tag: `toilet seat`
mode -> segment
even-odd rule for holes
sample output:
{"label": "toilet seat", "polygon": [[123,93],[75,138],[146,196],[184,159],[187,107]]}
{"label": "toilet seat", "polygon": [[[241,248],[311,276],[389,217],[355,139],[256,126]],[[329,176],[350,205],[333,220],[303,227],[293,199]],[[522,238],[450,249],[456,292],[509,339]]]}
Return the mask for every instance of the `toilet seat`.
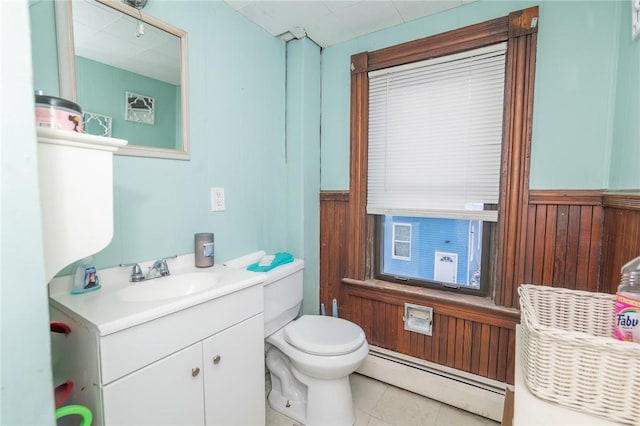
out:
{"label": "toilet seat", "polygon": [[360,327],[348,321],[339,318],[315,315],[304,315],[283,328],[282,334],[286,342],[301,351],[314,355],[330,356],[331,355],[342,355],[350,353],[356,350],[366,342],[366,338]]}

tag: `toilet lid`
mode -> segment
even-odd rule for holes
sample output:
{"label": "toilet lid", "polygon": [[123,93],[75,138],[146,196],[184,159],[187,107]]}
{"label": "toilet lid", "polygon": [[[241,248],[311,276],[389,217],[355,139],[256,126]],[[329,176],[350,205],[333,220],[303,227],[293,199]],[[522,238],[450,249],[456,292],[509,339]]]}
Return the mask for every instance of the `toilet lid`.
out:
{"label": "toilet lid", "polygon": [[365,336],[361,328],[355,324],[339,318],[333,317],[314,315],[305,315],[286,326],[283,331],[283,336],[286,342],[304,352],[316,355],[340,355],[352,352],[361,346],[365,341]]}

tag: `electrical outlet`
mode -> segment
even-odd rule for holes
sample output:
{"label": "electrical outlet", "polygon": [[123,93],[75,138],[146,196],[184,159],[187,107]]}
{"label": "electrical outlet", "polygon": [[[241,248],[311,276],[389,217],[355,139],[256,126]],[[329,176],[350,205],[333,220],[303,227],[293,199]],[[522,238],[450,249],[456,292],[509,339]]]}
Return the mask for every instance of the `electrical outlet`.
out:
{"label": "electrical outlet", "polygon": [[225,211],[225,197],[224,188],[220,187],[211,188],[211,211]]}

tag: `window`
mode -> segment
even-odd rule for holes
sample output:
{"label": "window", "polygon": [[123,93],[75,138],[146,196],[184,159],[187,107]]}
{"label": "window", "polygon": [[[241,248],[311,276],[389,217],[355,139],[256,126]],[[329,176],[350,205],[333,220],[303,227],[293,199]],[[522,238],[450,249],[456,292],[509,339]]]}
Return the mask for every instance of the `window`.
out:
{"label": "window", "polygon": [[392,259],[395,259],[407,261],[411,261],[411,228],[413,226],[409,223],[397,223],[393,222],[393,235],[391,239],[393,241],[392,254]]}
{"label": "window", "polygon": [[[418,285],[463,289],[468,292],[488,293],[488,276],[481,271],[482,245],[481,240],[483,221],[497,222],[497,210],[484,207],[497,205],[499,191],[506,42],[504,42],[447,56],[369,72],[368,184],[367,214],[385,215],[376,236],[381,247],[378,274],[388,280],[396,280]],[[408,235],[401,241],[397,230],[413,226],[417,229],[415,241]],[[395,260],[409,260],[403,264]]]}
{"label": "window", "polygon": [[[482,266],[482,244],[483,238],[482,221],[458,219],[386,216],[382,218],[383,224],[380,230],[383,247],[380,253],[381,260],[380,273],[387,280],[399,280],[405,282],[416,280],[418,286],[421,280],[437,282],[449,288],[464,288],[480,290],[480,281]],[[403,230],[398,233],[398,228]]]}
{"label": "window", "polygon": [[496,221],[497,211],[485,212],[484,204],[497,204],[499,188],[506,42],[430,60],[369,72],[368,180],[367,209],[368,214],[411,213],[418,216],[476,218]]}
{"label": "window", "polygon": [[[382,238],[388,234],[384,227],[389,215],[395,222],[412,223],[411,260],[422,250],[416,243],[423,230],[411,221],[428,219],[466,220],[467,229],[475,229],[468,233],[468,250],[453,250],[438,246],[427,247],[428,253],[423,255],[435,269],[436,252],[456,254],[457,260],[456,273],[456,291],[489,295],[497,305],[511,306],[515,298],[512,282],[522,282],[524,243],[521,233],[526,232],[529,165],[538,21],[538,7],[532,7],[481,23],[370,52],[362,52],[351,57],[351,164],[349,200],[347,217],[350,234],[346,272],[350,278],[361,281],[369,278],[394,279],[393,273],[388,277],[381,273],[383,266],[381,254],[388,242]],[[369,119],[370,93],[370,73],[405,65],[408,70],[419,62],[498,45],[505,42],[507,46],[505,57],[502,125],[499,133],[501,142],[500,153],[498,190],[497,203],[490,199],[478,200],[457,197],[459,202],[406,208],[382,206],[380,210],[369,203],[370,169],[377,167],[369,160]],[[440,185],[431,185],[446,195],[449,182],[472,182],[476,179],[462,179],[460,173],[453,178],[435,175]],[[435,285],[445,289],[444,283],[429,279],[418,282],[410,275],[397,275],[398,281],[419,285]],[[390,158],[383,160],[383,171],[388,166],[395,167],[397,162]],[[401,185],[406,188],[418,186],[424,182],[410,180]],[[393,187],[395,182],[381,180],[383,189]],[[446,153],[448,142],[441,142],[435,146]],[[396,178],[391,168],[381,178]],[[456,261],[448,262],[444,255],[439,268]],[[403,198],[437,199],[421,195]],[[391,126],[385,124],[381,129],[388,130]],[[468,170],[458,167],[457,172]]]}

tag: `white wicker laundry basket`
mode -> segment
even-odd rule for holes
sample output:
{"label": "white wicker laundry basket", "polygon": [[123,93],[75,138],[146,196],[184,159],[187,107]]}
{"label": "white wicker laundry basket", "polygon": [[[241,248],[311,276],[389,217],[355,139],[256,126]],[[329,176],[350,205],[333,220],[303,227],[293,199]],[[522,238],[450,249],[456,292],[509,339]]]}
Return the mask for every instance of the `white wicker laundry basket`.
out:
{"label": "white wicker laundry basket", "polygon": [[526,383],[533,394],[540,398],[615,421],[640,426],[640,344],[613,339],[615,302],[615,296],[608,294],[565,289],[526,284],[519,287],[521,309],[522,351],[522,365]]}

